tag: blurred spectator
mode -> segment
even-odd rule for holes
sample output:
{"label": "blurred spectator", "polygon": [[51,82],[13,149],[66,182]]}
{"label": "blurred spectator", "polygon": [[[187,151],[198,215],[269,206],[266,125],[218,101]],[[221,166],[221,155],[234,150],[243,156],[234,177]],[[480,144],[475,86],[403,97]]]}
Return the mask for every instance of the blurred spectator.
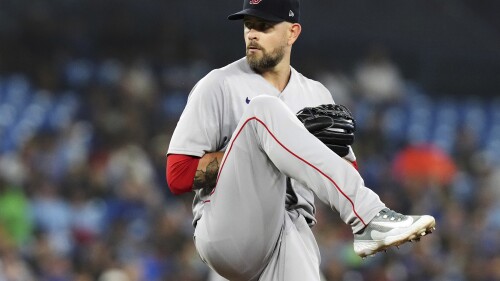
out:
{"label": "blurred spectator", "polygon": [[0,280],[5,281],[32,281],[39,280],[35,274],[32,271],[29,264],[20,254],[17,250],[14,245],[10,245],[2,243],[3,237],[0,228]]}
{"label": "blurred spectator", "polygon": [[123,270],[117,269],[110,269],[106,271],[99,277],[98,281],[131,281],[131,280]]}
{"label": "blurred spectator", "polygon": [[62,192],[57,185],[47,180],[37,183],[39,184],[35,187],[31,203],[32,213],[35,227],[41,232],[47,235],[47,237],[50,249],[54,251],[56,255],[69,256],[72,250],[73,243],[71,215],[69,203],[61,194]]}
{"label": "blurred spectator", "polygon": [[29,211],[29,200],[19,186],[15,186],[7,183],[0,177],[0,232],[3,233],[2,237],[5,243],[11,244],[20,247],[29,242],[31,237],[32,223]]}
{"label": "blurred spectator", "polygon": [[352,108],[353,95],[353,83],[351,78],[345,73],[337,67],[332,66],[327,69],[317,72],[316,79],[324,85],[332,94],[335,103],[340,104],[346,105],[348,108]]}
{"label": "blurred spectator", "polygon": [[386,48],[381,45],[373,45],[368,51],[366,55],[356,67],[354,74],[355,84],[357,93],[364,99],[374,104],[391,103],[396,102],[402,98],[403,92],[403,81],[398,67],[391,59]]}

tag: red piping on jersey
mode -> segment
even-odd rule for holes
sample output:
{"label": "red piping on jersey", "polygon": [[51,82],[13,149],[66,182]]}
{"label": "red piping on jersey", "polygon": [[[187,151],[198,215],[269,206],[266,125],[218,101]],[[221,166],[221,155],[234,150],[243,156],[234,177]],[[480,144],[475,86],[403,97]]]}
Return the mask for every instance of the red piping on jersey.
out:
{"label": "red piping on jersey", "polygon": [[[245,121],[236,135],[233,140],[228,150],[225,155],[217,176],[216,187],[212,190],[211,195],[215,192],[220,175],[223,169],[228,156],[232,149],[234,143],[239,136],[243,129],[247,124],[250,120],[255,120],[264,126],[264,127],[276,142],[284,149],[298,159],[303,162],[317,171],[331,182],[332,182],[338,191],[349,201],[352,206],[353,211],[358,218],[365,226],[367,225],[364,221],[358,214],[355,209],[353,201],[346,195],[332,178],[331,178],[318,168],[296,154],[289,149],[279,141],[276,137],[269,129],[265,123],[256,117],[251,117]],[[204,202],[210,202],[208,200]]]}

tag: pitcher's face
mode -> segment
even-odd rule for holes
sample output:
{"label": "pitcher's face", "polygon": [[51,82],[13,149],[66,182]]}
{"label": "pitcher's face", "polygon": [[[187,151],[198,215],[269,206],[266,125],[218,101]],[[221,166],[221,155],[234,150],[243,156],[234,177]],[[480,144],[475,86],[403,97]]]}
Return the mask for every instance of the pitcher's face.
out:
{"label": "pitcher's face", "polygon": [[287,26],[286,22],[277,23],[267,21],[254,17],[247,16],[244,20],[244,31],[246,47],[246,58],[251,68],[258,72],[261,72],[273,68],[281,62],[288,46],[287,31]]}

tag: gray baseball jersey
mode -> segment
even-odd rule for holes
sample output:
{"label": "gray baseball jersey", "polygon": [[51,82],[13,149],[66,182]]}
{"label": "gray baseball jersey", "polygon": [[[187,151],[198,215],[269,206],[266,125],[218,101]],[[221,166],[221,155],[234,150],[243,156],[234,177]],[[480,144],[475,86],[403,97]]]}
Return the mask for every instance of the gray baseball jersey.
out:
{"label": "gray baseball jersey", "polygon": [[281,93],[262,77],[251,70],[244,58],[225,67],[212,71],[194,87],[172,137],[168,153],[202,156],[207,152],[226,150],[220,169],[216,188],[212,190],[197,190],[193,204],[196,249],[204,261],[221,275],[231,280],[319,280],[319,251],[309,226],[314,223],[314,195],[338,211],[342,220],[358,231],[384,207],[378,196],[365,186],[357,171],[308,132],[296,117],[295,112],[305,107],[334,102],[327,89],[318,82],[308,79],[292,68],[290,81]]}
{"label": "gray baseball jersey", "polygon": [[[251,99],[260,95],[267,95],[277,97],[283,101],[294,113],[307,106],[314,106],[333,103],[332,95],[321,83],[307,78],[292,68],[290,80],[286,88],[281,93],[269,83],[260,75],[252,71],[248,65],[245,57],[227,66],[213,71],[197,83],[190,94],[187,105],[181,117],[171,140],[168,153],[202,156],[207,152],[212,152],[222,150],[231,137],[243,113]],[[304,187],[293,179],[289,179],[287,183],[287,198],[286,205],[287,209],[297,209],[304,215],[310,225],[315,224],[314,211],[314,197],[311,190]],[[201,216],[203,204],[211,190],[197,190],[193,207],[194,217],[194,225]]]}

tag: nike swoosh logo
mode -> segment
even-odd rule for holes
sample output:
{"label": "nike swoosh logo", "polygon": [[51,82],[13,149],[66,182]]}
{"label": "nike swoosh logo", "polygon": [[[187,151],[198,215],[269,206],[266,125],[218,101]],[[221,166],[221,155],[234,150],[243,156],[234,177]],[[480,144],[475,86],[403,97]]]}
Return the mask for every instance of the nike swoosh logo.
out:
{"label": "nike swoosh logo", "polygon": [[370,235],[373,240],[382,240],[388,238],[386,237],[391,237],[396,236],[401,234],[405,231],[409,229],[413,222],[413,218],[410,217],[410,218],[404,221],[398,222],[393,222],[390,228],[389,226],[390,222],[372,222],[369,224],[376,224],[374,225],[384,226],[389,228],[387,232],[383,232],[376,230],[371,230]]}
{"label": "nike swoosh logo", "polygon": [[249,104],[251,100],[247,97],[246,98],[245,102],[248,104]]}
{"label": "nike swoosh logo", "polygon": [[370,222],[370,224],[379,226],[383,227],[394,228],[399,228],[406,227],[410,226],[413,222],[413,218],[411,217],[409,217],[405,220],[401,221],[374,221]]}

